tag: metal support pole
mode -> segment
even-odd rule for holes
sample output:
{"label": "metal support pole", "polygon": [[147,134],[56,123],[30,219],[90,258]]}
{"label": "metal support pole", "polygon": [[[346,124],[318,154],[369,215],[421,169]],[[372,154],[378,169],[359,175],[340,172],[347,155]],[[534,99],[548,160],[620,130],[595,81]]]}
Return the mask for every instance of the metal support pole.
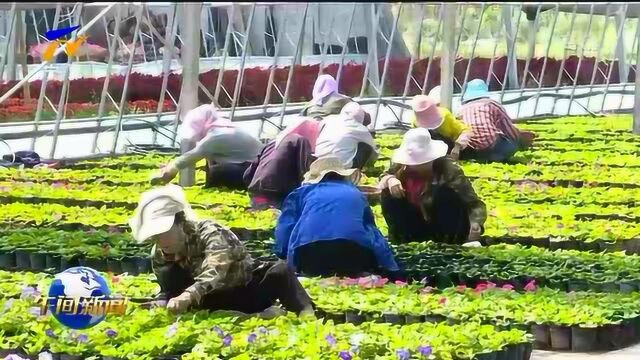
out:
{"label": "metal support pole", "polygon": [[[65,74],[59,102],[57,110],[56,120],[53,132],[53,139],[49,158],[54,160],[60,127],[62,119],[65,114],[65,109],[68,99],[69,83],[70,69],[73,59],[72,55],[68,57],[65,69]],[[75,22],[78,23],[82,13],[83,3],[80,3],[77,9],[78,12],[75,17]],[[79,31],[72,35],[72,41],[76,41],[79,35]],[[69,18],[72,16],[69,13]]]}
{"label": "metal support pole", "polygon": [[455,50],[456,14],[456,3],[443,3],[443,50],[440,64],[441,66],[441,105],[452,110],[453,82],[454,68],[456,55]]}
{"label": "metal support pole", "polygon": [[[5,67],[5,63],[8,63],[8,59],[10,62],[9,56],[13,57],[13,51],[9,51],[10,48],[13,49],[15,48],[14,35],[14,29],[16,18],[16,14],[19,10],[16,10],[16,3],[13,3],[10,11],[9,18],[9,26],[6,33],[6,43],[0,63],[0,81],[3,80]],[[9,73],[6,80],[11,80],[14,75],[15,77],[15,70],[13,75],[11,75],[11,66],[9,66]]]}
{"label": "metal support pole", "polygon": [[573,85],[570,96],[569,101],[567,113],[566,116],[570,115],[576,88],[577,84],[578,77],[582,63],[583,58],[585,53],[585,49],[589,38],[593,22],[594,3],[592,3],[590,7],[589,21],[588,24],[583,41],[581,50],[581,54],[579,58],[574,79]]}
{"label": "metal support pole", "polygon": [[[118,48],[118,41],[120,38],[120,24],[122,12],[122,6],[119,3],[115,19],[114,34],[113,39],[110,40],[107,35],[107,44],[109,47],[109,55],[103,88],[101,94],[97,117],[98,117],[97,122],[98,129],[101,125],[104,114],[109,85],[114,57]],[[96,131],[92,145],[92,153],[94,153],[97,149],[100,131]]]}
{"label": "metal support pole", "polygon": [[502,80],[506,82],[509,89],[516,89],[518,84],[517,63],[515,42],[520,21],[520,17],[522,13],[521,9],[518,10],[519,14],[518,23],[516,26],[516,33],[514,34],[512,23],[512,17],[513,5],[502,5],[502,18],[504,25],[506,35],[507,49],[507,68],[505,74],[506,80]]}
{"label": "metal support pole", "polygon": [[633,133],[639,135],[640,135],[640,73],[639,69],[640,63],[640,42],[638,40],[636,50],[636,65],[635,70],[636,68],[635,85],[635,98],[633,114]]}
{"label": "metal support pole", "polygon": [[[181,28],[185,32],[181,34],[186,43],[190,45],[182,47],[182,85],[180,98],[181,108],[181,114],[186,114],[191,110],[198,106],[198,89],[200,36],[200,17],[202,5],[197,3],[183,3],[183,10],[184,18],[194,20],[184,22]],[[180,173],[180,177],[179,182],[181,186],[191,186],[195,184],[195,167],[184,168]],[[190,144],[188,142],[182,141],[180,145],[182,154],[190,150]]]}
{"label": "metal support pole", "polygon": [[[577,13],[577,4],[576,4],[573,11],[569,29],[565,42],[564,49],[564,54],[563,58],[561,62],[559,71],[555,86],[555,93],[558,94],[562,78],[565,71],[565,65],[567,56],[567,52],[568,46],[570,42],[574,27]],[[558,98],[554,98],[553,107],[552,105],[551,114],[555,114],[555,110]]]}
{"label": "metal support pole", "polygon": [[[624,30],[619,31],[618,39],[616,47],[616,56],[614,57],[618,59],[619,79],[621,84],[628,82],[628,68],[626,62],[626,58],[624,42]],[[628,5],[622,5],[622,11],[620,8],[616,15],[615,20],[616,20],[616,24],[620,29],[624,29],[624,25],[626,21],[626,10]]]}
{"label": "metal support pole", "polygon": [[539,81],[534,108],[533,115],[536,115],[536,113],[539,101],[539,97],[542,87],[544,79],[544,75],[546,70],[547,65],[547,61],[549,56],[551,45],[554,39],[554,34],[557,22],[559,15],[559,5],[556,5],[556,10],[554,19],[552,25],[547,46],[545,52],[545,56],[543,61],[543,65],[539,77]]}
{"label": "metal support pole", "polygon": [[376,129],[377,122],[379,115],[379,111],[382,98],[384,92],[384,88],[388,71],[388,67],[394,40],[397,28],[398,21],[403,9],[403,6],[401,2],[398,9],[398,12],[394,20],[389,41],[387,45],[387,50],[383,67],[383,70],[381,82],[378,93],[378,98],[376,104],[376,108],[375,115],[373,121],[373,129]]}
{"label": "metal support pole", "polygon": [[369,29],[368,44],[369,53],[367,57],[367,62],[365,65],[365,69],[359,98],[365,97],[365,93],[368,87],[370,81],[375,88],[378,88],[380,79],[378,65],[378,38],[377,40],[378,33],[380,12],[377,7],[378,4],[374,3],[370,3],[369,5],[371,20],[371,28]]}
{"label": "metal support pole", "polygon": [[[623,41],[624,25],[626,21],[626,16],[628,4],[622,5],[622,9],[618,9],[618,14],[621,14],[621,18],[616,16],[618,27],[617,33],[618,41],[618,45],[620,45],[620,41]],[[602,113],[606,104],[606,100],[609,89],[611,78],[614,67],[614,60],[611,60],[608,73],[606,77],[606,84],[605,88],[601,107],[600,112]],[[627,80],[623,81],[622,75],[620,72],[619,83],[621,84]],[[624,58],[624,46],[622,46],[622,55]],[[624,63],[624,60],[618,60],[623,63]],[[625,95],[621,95],[622,98]]]}
{"label": "metal support pole", "polygon": [[[249,18],[249,23],[246,29],[242,47],[242,54],[240,66],[236,80],[234,91],[234,95],[232,101],[232,105],[229,117],[233,119],[236,109],[240,101],[240,97],[242,84],[245,71],[246,58],[250,50],[250,33],[252,28],[255,12],[256,4],[254,3],[251,8]],[[293,66],[291,70],[293,72]]]}

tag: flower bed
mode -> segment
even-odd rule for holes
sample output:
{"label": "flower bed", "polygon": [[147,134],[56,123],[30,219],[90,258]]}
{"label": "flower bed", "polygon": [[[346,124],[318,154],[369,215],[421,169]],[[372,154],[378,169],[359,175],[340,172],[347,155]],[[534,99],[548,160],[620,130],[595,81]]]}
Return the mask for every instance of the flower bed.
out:
{"label": "flower bed", "polygon": [[[0,105],[0,123],[9,122],[34,121],[37,110],[37,100],[34,99],[29,101],[15,98],[11,98]],[[99,105],[99,98],[96,102],[69,102],[66,106],[64,119],[69,119],[88,118],[97,116]],[[124,114],[138,114],[157,113],[158,100],[137,100],[135,101],[129,101],[125,106]],[[56,111],[45,102],[42,111],[40,121],[51,121],[56,119]],[[108,99],[105,105],[104,116],[117,116],[118,112],[113,104]],[[176,107],[171,100],[165,100],[163,107],[163,111],[175,111]],[[55,106],[59,103],[54,102]]]}
{"label": "flower bed", "polygon": [[473,323],[456,325],[438,324],[417,324],[401,327],[388,324],[364,324],[357,327],[350,324],[325,323],[321,320],[301,320],[292,315],[271,320],[249,319],[238,323],[233,315],[200,312],[176,318],[162,309],[147,310],[133,307],[127,313],[126,322],[114,316],[87,330],[75,331],[65,328],[49,315],[39,316],[32,311],[34,303],[28,300],[13,300],[8,307],[6,299],[0,303],[11,322],[0,321],[0,330],[4,335],[0,349],[20,349],[33,356],[46,349],[53,353],[83,356],[99,355],[113,359],[151,359],[159,357],[184,355],[183,359],[237,358],[241,353],[250,358],[303,358],[312,354],[326,354],[327,358],[339,356],[343,359],[366,359],[375,356],[407,360],[412,356],[428,358],[432,355],[444,359],[482,359],[478,355],[483,353],[492,354],[500,352],[518,355],[509,359],[527,359],[530,352],[529,337],[521,330],[500,331],[492,326]]}

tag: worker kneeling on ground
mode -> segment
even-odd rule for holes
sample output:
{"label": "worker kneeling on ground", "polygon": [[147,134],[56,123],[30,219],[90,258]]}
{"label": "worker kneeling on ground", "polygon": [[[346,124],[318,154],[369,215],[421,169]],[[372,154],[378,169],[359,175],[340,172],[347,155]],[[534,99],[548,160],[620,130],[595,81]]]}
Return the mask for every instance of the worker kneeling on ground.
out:
{"label": "worker kneeling on ground", "polygon": [[305,276],[336,276],[358,277],[376,273],[394,277],[399,275],[399,269],[389,245],[377,227],[372,210],[363,193],[356,187],[359,177],[359,170],[345,167],[339,158],[327,157],[314,161],[305,177],[303,185],[288,195],[285,200],[281,215],[276,226],[276,241],[274,251],[279,258],[286,259],[289,265]]}
{"label": "worker kneeling on ground", "polygon": [[408,130],[400,147],[394,151],[391,167],[381,179],[379,186],[382,191],[381,198],[382,213],[389,228],[389,241],[399,243],[432,240],[439,242],[477,246],[487,217],[486,206],[483,201],[479,199],[470,182],[459,165],[446,155],[448,146],[442,141],[432,140],[429,131],[423,128]]}
{"label": "worker kneeling on ground", "polygon": [[482,162],[504,162],[514,155],[520,149],[525,149],[531,146],[536,134],[530,132],[520,131],[515,125],[503,106],[490,98],[487,85],[483,79],[474,79],[468,83],[462,97],[463,104],[459,111],[462,121],[472,128],[472,134],[468,142],[468,146],[460,154],[460,159],[475,159]]}
{"label": "worker kneeling on ground", "polygon": [[443,141],[447,144],[450,157],[455,160],[459,159],[460,152],[468,146],[469,139],[472,135],[471,128],[458,119],[446,108],[441,106],[440,101],[440,86],[437,86],[430,91],[429,96],[423,95],[418,95],[414,97],[412,101],[413,117],[411,122],[414,127],[418,127],[425,128],[429,130],[433,139]]}
{"label": "worker kneeling on ground", "polygon": [[293,272],[281,261],[272,263],[254,261],[238,238],[229,230],[211,220],[197,220],[187,201],[182,188],[176,185],[168,185],[143,193],[139,205],[129,223],[135,240],[140,243],[148,241],[153,243],[153,269],[161,289],[161,298],[169,299],[167,308],[174,313],[181,313],[192,307],[213,310],[232,310],[248,313],[262,312],[269,308],[278,300],[288,310],[296,313],[313,314],[313,303]]}
{"label": "worker kneeling on ground", "polygon": [[152,184],[165,184],[173,180],[180,170],[194,166],[202,159],[207,159],[207,166],[206,187],[224,186],[233,189],[246,190],[246,185],[243,179],[244,173],[263,148],[262,144],[249,133],[239,128],[230,120],[222,116],[214,104],[204,104],[188,112],[180,129],[181,142],[191,149],[175,159],[151,179]]}

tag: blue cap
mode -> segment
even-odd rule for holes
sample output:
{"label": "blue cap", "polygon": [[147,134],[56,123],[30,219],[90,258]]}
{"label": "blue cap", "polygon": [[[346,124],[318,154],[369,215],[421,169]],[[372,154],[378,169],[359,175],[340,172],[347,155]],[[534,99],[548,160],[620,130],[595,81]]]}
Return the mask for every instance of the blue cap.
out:
{"label": "blue cap", "polygon": [[467,86],[462,98],[463,103],[464,102],[481,98],[489,97],[488,86],[483,79],[473,79],[467,83]]}

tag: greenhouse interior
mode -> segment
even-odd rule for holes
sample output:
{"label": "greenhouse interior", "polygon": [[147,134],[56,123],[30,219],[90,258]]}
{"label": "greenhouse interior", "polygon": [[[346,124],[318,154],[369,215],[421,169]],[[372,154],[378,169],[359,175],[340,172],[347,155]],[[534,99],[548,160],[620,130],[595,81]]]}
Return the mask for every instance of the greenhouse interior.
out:
{"label": "greenhouse interior", "polygon": [[640,120],[640,3],[462,3],[336,3],[0,2],[0,359],[72,360],[249,359],[627,360],[640,360]]}

